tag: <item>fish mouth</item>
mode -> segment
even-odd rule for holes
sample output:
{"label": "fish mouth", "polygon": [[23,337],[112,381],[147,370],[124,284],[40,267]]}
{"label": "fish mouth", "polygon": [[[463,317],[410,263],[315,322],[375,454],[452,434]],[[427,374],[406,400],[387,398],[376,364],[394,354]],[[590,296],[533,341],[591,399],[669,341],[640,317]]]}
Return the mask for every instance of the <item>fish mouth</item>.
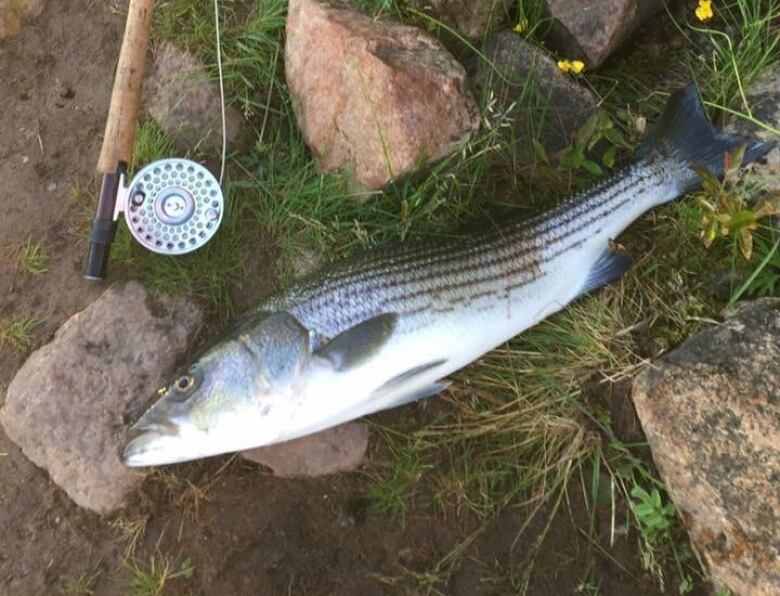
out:
{"label": "fish mouth", "polygon": [[171,422],[161,422],[157,421],[146,424],[135,424],[128,432],[128,438],[120,456],[121,462],[130,467],[137,467],[170,463],[176,463],[166,456],[165,446],[170,439],[179,435],[179,427]]}

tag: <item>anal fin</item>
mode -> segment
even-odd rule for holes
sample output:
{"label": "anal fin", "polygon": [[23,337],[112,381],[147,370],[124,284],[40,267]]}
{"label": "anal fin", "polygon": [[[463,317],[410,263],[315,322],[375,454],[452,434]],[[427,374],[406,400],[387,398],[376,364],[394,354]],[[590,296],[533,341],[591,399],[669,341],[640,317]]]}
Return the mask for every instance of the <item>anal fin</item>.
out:
{"label": "anal fin", "polygon": [[580,295],[590,293],[620,278],[631,266],[633,262],[631,258],[624,253],[608,248],[601,255],[590,270],[580,291]]}
{"label": "anal fin", "polygon": [[432,370],[444,364],[447,360],[437,360],[413,368],[400,374],[381,385],[372,393],[371,402],[383,402],[382,409],[404,405],[439,393],[449,386],[450,382],[441,380],[428,384],[420,384],[420,377]]}
{"label": "anal fin", "polygon": [[393,408],[415,402],[435,395],[443,391],[451,385],[451,382],[447,380],[440,380],[430,384],[407,391],[399,390],[396,392],[385,390],[378,390],[372,395],[372,399],[388,399],[382,404],[381,409]]}

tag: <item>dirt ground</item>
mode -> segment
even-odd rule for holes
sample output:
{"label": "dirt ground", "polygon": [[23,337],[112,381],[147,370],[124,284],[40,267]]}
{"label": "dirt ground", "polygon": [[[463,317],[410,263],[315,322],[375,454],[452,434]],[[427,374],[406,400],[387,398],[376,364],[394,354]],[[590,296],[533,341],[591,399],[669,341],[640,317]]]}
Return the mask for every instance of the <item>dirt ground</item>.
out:
{"label": "dirt ground", "polygon": [[[175,572],[189,558],[195,573],[168,581],[166,594],[344,595],[423,594],[412,581],[379,581],[376,575],[399,576],[402,568],[422,572],[446,556],[475,526],[473,521],[450,518],[423,508],[409,513],[404,523],[370,512],[366,506],[367,477],[359,472],[320,480],[279,480],[253,465],[224,457],[181,466],[173,474],[153,475],[123,514],[107,519],[78,509],[48,478],[46,473],[32,465],[0,431],[0,594],[29,596],[60,593],[65,579],[98,572],[96,594],[127,594],[128,571],[122,560],[129,545],[119,539],[116,520],[146,520],[146,532],[135,548],[136,561],[147,561],[155,552],[170,558]],[[92,183],[123,24],[122,5],[92,0],[49,2],[39,19],[25,25],[17,38],[0,46],[0,77],[3,106],[0,118],[0,319],[36,315],[45,321],[35,330],[34,347],[46,342],[66,318],[88,305],[104,288],[84,281],[80,272],[86,246],[74,231],[74,198],[76,190]],[[525,520],[516,510],[509,509],[474,543],[447,585],[437,587],[442,594],[514,593],[515,586],[486,584],[481,578],[511,564],[531,548],[536,533],[533,527],[515,544],[516,533]],[[539,558],[530,594],[570,594],[586,592],[580,585],[585,555],[594,548],[577,528],[587,523],[576,497],[556,518]],[[659,589],[639,565],[636,536],[622,537],[607,557],[596,557],[601,595],[654,594]],[[28,239],[48,244],[52,256],[47,275],[31,276],[18,271],[15,250]],[[0,353],[0,400],[24,357],[4,348]],[[258,280],[258,285],[269,286],[269,280]]]}

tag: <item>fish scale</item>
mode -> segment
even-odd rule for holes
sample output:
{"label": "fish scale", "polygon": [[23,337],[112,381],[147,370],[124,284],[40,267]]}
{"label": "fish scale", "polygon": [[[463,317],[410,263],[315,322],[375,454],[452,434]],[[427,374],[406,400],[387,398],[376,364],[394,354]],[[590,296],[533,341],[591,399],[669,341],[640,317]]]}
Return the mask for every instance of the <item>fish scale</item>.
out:
{"label": "fish scale", "polygon": [[696,187],[700,182],[692,166],[702,166],[722,176],[724,155],[746,142],[745,164],[768,152],[773,145],[715,131],[708,121],[695,86],[674,94],[650,135],[627,167],[535,218],[505,222],[462,239],[400,244],[372,250],[315,272],[262,304],[223,338],[207,348],[134,425],[122,458],[129,465],[165,464],[290,440],[378,411],[434,395],[447,387],[445,378],[583,295],[619,278],[631,262],[613,248],[612,240],[646,211]]}
{"label": "fish scale", "polygon": [[[393,312],[414,322],[406,328],[415,329],[436,324],[435,317],[425,315],[446,314],[475,307],[475,299],[490,298],[503,303],[509,294],[555,271],[555,261],[578,249],[586,239],[596,239],[607,218],[624,219],[626,227],[632,220],[618,212],[630,204],[635,208],[638,197],[664,184],[667,175],[655,159],[645,163],[633,164],[589,190],[573,197],[547,213],[530,219],[510,221],[465,239],[434,242],[416,242],[394,247],[381,247],[315,272],[284,293],[261,305],[260,310],[285,310],[292,313],[326,341],[358,323],[383,313]],[[625,226],[619,225],[612,230],[616,236]],[[477,306],[483,310],[492,306],[483,302]]]}

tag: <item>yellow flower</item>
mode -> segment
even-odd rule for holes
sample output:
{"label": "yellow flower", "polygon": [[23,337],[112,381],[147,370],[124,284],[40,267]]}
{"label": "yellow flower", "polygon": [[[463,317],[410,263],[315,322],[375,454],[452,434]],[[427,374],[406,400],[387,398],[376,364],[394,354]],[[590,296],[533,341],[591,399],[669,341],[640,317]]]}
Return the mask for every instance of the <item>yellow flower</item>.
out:
{"label": "yellow flower", "polygon": [[585,65],[582,61],[578,60],[571,61],[567,60],[561,60],[557,62],[558,69],[565,73],[579,74],[585,69]]}
{"label": "yellow flower", "polygon": [[529,23],[527,18],[521,18],[515,26],[514,31],[519,34],[523,33],[528,27]]}
{"label": "yellow flower", "polygon": [[698,6],[695,10],[695,14],[697,18],[701,21],[706,21],[710,19],[714,16],[714,12],[712,8],[712,0],[699,0]]}

